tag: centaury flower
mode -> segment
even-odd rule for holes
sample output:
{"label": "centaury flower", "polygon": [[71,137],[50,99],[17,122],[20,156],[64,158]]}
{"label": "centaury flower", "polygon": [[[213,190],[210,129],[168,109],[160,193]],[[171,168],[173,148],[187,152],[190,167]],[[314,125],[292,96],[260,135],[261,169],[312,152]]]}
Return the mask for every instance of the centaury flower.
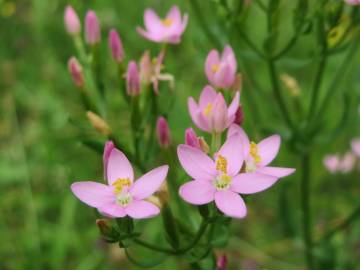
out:
{"label": "centaury flower", "polygon": [[221,56],[217,50],[212,50],[208,55],[205,64],[205,72],[208,79],[211,84],[216,87],[223,88],[230,88],[234,82],[236,77],[237,63],[236,58],[231,47],[228,45],[225,47]]}
{"label": "centaury flower", "polygon": [[[245,171],[244,175],[248,175],[250,177],[254,174],[258,173],[270,175],[280,178],[285,177],[295,172],[295,169],[291,168],[279,167],[274,167],[268,166],[276,157],[280,149],[281,139],[279,135],[273,135],[269,137],[264,139],[258,143],[249,140],[248,136],[242,128],[235,124],[230,127],[228,132],[228,136],[232,136],[237,133],[241,138],[243,145],[243,153],[245,164]],[[270,185],[274,184],[269,182],[268,184]]]}
{"label": "centaury flower", "polygon": [[[76,182],[71,185],[71,189],[77,198],[86,204],[92,207],[97,208],[100,213],[108,217],[117,218],[128,216],[137,219],[150,218],[160,213],[159,207],[145,200],[149,197],[156,191],[157,191],[165,179],[168,171],[168,165],[161,166],[150,171],[135,181],[133,169],[130,163],[124,154],[114,147],[110,153],[106,162],[107,150],[104,151],[104,161],[107,165],[106,171],[108,184],[104,184],[92,181]],[[107,146],[111,148],[112,145]]]}
{"label": "centaury flower", "polygon": [[230,126],[234,121],[239,104],[240,95],[237,91],[229,107],[227,105],[222,94],[215,91],[210,85],[204,87],[204,88],[200,95],[199,103],[198,105],[192,97],[189,98],[188,103],[189,111],[192,119],[196,126],[202,130],[208,132],[213,132],[220,133]]}
{"label": "centaury flower", "polygon": [[151,9],[146,9],[144,14],[144,18],[145,30],[139,27],[137,29],[138,33],[144,37],[152,41],[160,43],[169,43],[176,44],[181,41],[181,36],[185,29],[188,21],[188,15],[186,14],[182,17],[179,9],[177,6],[173,6],[167,14],[165,19],[160,19],[158,15]]}
{"label": "centaury flower", "polygon": [[182,198],[189,203],[197,205],[202,205],[214,201],[218,209],[228,216],[236,218],[244,218],[247,212],[245,202],[238,193],[249,194],[261,191],[269,187],[278,180],[274,176],[257,173],[250,175],[240,173],[244,159],[241,138],[237,133],[233,136],[230,136],[217,153],[213,159],[208,156],[202,151],[196,148],[186,145],[179,145],[177,151],[180,162],[187,174],[193,178],[193,180],[184,184],[180,188],[179,193]]}

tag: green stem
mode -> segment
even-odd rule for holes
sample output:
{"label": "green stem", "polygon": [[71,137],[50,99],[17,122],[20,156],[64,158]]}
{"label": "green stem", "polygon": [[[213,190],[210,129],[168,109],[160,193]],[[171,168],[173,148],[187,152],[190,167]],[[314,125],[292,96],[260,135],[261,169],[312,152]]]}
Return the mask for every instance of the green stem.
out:
{"label": "green stem", "polygon": [[221,133],[214,132],[212,133],[211,148],[211,153],[213,154],[217,152],[220,147],[221,143]]}
{"label": "green stem", "polygon": [[301,190],[301,206],[302,212],[303,234],[303,238],[305,246],[305,257],[308,270],[313,270],[313,256],[312,251],[313,241],[312,243],[311,215],[310,204],[311,206],[310,197],[310,158],[309,154],[305,153],[302,158],[302,174],[300,190]]}

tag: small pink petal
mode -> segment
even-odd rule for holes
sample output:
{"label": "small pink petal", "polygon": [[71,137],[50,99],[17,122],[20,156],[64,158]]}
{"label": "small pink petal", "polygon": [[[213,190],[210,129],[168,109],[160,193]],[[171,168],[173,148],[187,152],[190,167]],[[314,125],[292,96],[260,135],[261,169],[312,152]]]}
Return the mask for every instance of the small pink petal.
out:
{"label": "small pink petal", "polygon": [[129,161],[125,155],[120,151],[118,149],[114,148],[111,152],[109,157],[107,171],[108,177],[108,181],[109,185],[110,185],[118,179],[121,178],[129,178],[132,182],[134,178],[134,174],[133,169]]}
{"label": "small pink petal", "polygon": [[243,152],[243,145],[242,147],[241,137],[237,134],[235,134],[227,139],[226,141],[217,153],[218,154],[226,158],[228,167],[227,168],[227,173],[230,175],[234,175],[238,174],[243,164],[244,159]]}
{"label": "small pink petal", "polygon": [[214,200],[215,188],[211,182],[210,181],[198,180],[194,180],[196,181],[191,181],[184,184],[180,187],[179,192],[180,196],[187,202],[191,204],[200,205],[206,204]]}
{"label": "small pink petal", "polygon": [[235,192],[243,194],[251,194],[259,192],[267,189],[277,182],[278,178],[273,176],[255,172],[256,173],[241,173],[233,178],[233,180],[231,184],[231,189]]}
{"label": "small pink petal", "polygon": [[231,69],[231,73],[236,73],[237,67],[237,63],[235,55],[232,49],[229,45],[226,45],[224,48],[222,55],[222,59],[221,60],[229,64],[229,65]]}
{"label": "small pink petal", "polygon": [[211,181],[216,174],[214,161],[202,151],[196,148],[185,145],[178,145],[177,151],[178,157],[181,164],[187,174],[196,180],[209,180]]}
{"label": "small pink petal", "polygon": [[103,165],[104,175],[104,179],[108,179],[107,174],[107,168],[109,157],[111,152],[115,147],[113,142],[111,141],[107,141],[105,144],[104,148],[103,157]]}
{"label": "small pink petal", "polygon": [[115,202],[113,202],[103,205],[103,206],[98,208],[98,211],[103,215],[112,218],[121,218],[127,215],[126,214],[125,210],[123,208]]}
{"label": "small pink petal", "polygon": [[245,159],[249,154],[250,142],[248,137],[244,130],[238,125],[234,124],[232,124],[229,129],[228,131],[227,138],[235,134],[239,134],[241,141],[243,145],[243,151]]}
{"label": "small pink petal", "polygon": [[277,177],[278,178],[286,177],[287,176],[294,173],[295,171],[295,169],[293,168],[275,167],[266,166],[266,167],[259,168],[258,167],[257,172],[260,173]]}
{"label": "small pink petal", "polygon": [[279,151],[281,140],[280,136],[278,135],[273,135],[267,138],[266,138],[258,143],[259,154],[261,158],[261,162],[258,164],[261,166],[265,166],[272,162],[273,161]]}
{"label": "small pink petal", "polygon": [[181,15],[180,11],[178,7],[174,5],[174,7],[173,5],[167,14],[166,17],[167,19],[171,19],[173,21],[172,24],[174,24],[179,25],[181,22]]}
{"label": "small pink petal", "polygon": [[191,96],[188,100],[188,107],[191,118],[195,125],[200,129],[204,131],[209,132],[210,131],[208,125],[206,121],[203,117],[201,112],[198,107],[198,106],[192,97]]}
{"label": "small pink petal", "polygon": [[165,179],[169,168],[166,164],[163,166],[159,167],[150,171],[144,175],[134,182],[129,192],[136,200],[141,200],[146,198],[150,196],[157,190],[158,190]]}
{"label": "small pink petal", "polygon": [[129,204],[125,209],[126,214],[135,219],[142,219],[154,217],[160,213],[160,209],[158,207],[151,203],[146,201],[141,200],[139,201],[134,201]]}
{"label": "small pink petal", "polygon": [[224,190],[222,191],[217,191],[215,195],[215,202],[218,209],[226,215],[230,217],[237,218],[243,218],[245,217],[247,212],[245,203],[243,199],[237,194],[230,190]]}
{"label": "small pink petal", "polygon": [[238,110],[240,97],[240,93],[241,92],[237,91],[228,109],[228,115],[229,117],[236,114],[237,110]]}
{"label": "small pink petal", "polygon": [[232,70],[229,64],[221,64],[220,68],[219,69],[214,75],[215,86],[225,89],[228,88],[230,88],[233,83],[234,82],[236,73],[234,72],[232,72]]}
{"label": "small pink petal", "polygon": [[150,32],[155,32],[161,29],[162,27],[161,20],[154,10],[150,9],[146,9],[144,13],[144,24],[146,29],[152,31]]}
{"label": "small pink petal", "polygon": [[80,200],[86,204],[90,206],[98,208],[106,204],[114,201],[115,197],[112,188],[106,185],[100,183],[89,181],[82,182],[76,182],[71,185],[71,189],[75,196]]}
{"label": "small pink petal", "polygon": [[209,86],[211,85],[206,85],[203,89],[200,95],[199,102],[199,106],[200,110],[203,110],[209,103],[212,104],[216,98],[217,96],[217,94],[213,87]]}
{"label": "small pink petal", "polygon": [[214,80],[215,76],[214,67],[220,64],[220,59],[219,52],[216,50],[211,50],[206,59],[205,64],[205,73],[210,83],[214,85]]}
{"label": "small pink petal", "polygon": [[217,133],[221,133],[222,132],[227,128],[230,123],[229,124],[228,117],[227,106],[224,98],[222,94],[220,93],[219,93],[214,101],[212,110],[211,111],[209,117],[209,128]]}

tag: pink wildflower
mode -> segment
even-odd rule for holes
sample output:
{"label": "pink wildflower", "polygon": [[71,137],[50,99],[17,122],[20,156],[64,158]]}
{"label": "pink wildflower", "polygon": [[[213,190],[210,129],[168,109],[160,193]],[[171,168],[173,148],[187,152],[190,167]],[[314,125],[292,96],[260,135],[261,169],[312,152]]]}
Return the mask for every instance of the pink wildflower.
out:
{"label": "pink wildflower", "polygon": [[131,96],[135,96],[139,95],[141,90],[140,81],[140,76],[138,70],[137,65],[135,61],[130,61],[128,64],[127,72],[126,74],[127,90],[127,94]]}
{"label": "pink wildflower", "polygon": [[164,148],[168,148],[170,144],[170,130],[167,121],[164,117],[162,117],[162,116],[158,118],[157,123],[157,134],[158,140],[160,147]]}
{"label": "pink wildflower", "polygon": [[123,61],[124,55],[124,51],[122,43],[120,37],[118,33],[115,29],[111,29],[109,33],[109,42],[108,40],[110,50],[111,50],[112,57],[117,63],[121,63]]}
{"label": "pink wildflower", "polygon": [[86,42],[90,45],[94,45],[100,42],[101,36],[100,30],[100,26],[98,20],[98,19],[94,11],[91,10],[87,12],[85,20],[85,38]]}
{"label": "pink wildflower", "polygon": [[230,126],[234,122],[237,110],[239,105],[239,101],[240,93],[237,91],[229,107],[227,107],[226,103],[222,94],[215,91],[210,85],[205,86],[200,95],[199,105],[195,101],[192,97],[189,98],[188,103],[189,111],[192,119],[196,126],[202,130],[208,132],[213,132],[220,133]]}
{"label": "pink wildflower", "polygon": [[77,14],[73,8],[73,7],[69,5],[67,6],[66,6],[64,14],[64,20],[65,26],[67,33],[73,36],[75,36],[79,34],[81,30],[81,26],[80,21]]}
{"label": "pink wildflower", "polygon": [[100,213],[108,217],[117,218],[129,216],[135,219],[150,218],[160,213],[159,208],[153,204],[145,200],[158,190],[165,179],[168,171],[168,165],[161,166],[150,171],[134,182],[134,174],[132,166],[124,154],[114,147],[109,155],[106,169],[108,184],[103,184],[96,182],[89,181],[81,182],[76,182],[71,185],[71,189],[77,198],[86,204],[92,207],[97,208]]}
{"label": "pink wildflower", "polygon": [[160,19],[156,13],[151,9],[146,9],[144,14],[144,18],[145,30],[139,27],[137,29],[138,33],[147,39],[155,42],[162,43],[169,43],[176,44],[180,42],[182,35],[186,27],[189,15],[185,14],[182,19],[179,8],[177,6],[173,6],[167,14],[165,19]]}
{"label": "pink wildflower", "polygon": [[84,81],[83,70],[81,65],[78,60],[74,57],[71,57],[68,62],[68,69],[73,80],[76,86],[82,88],[84,85]]}

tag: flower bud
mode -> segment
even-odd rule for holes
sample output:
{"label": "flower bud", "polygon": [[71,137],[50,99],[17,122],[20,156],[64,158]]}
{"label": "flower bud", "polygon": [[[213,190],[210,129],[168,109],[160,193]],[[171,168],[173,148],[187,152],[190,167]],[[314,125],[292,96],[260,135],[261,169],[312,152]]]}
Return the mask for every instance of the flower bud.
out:
{"label": "flower bud", "polygon": [[94,11],[91,10],[87,12],[85,20],[85,38],[86,42],[90,45],[94,45],[100,42],[101,36],[100,30],[100,26],[96,15]]}
{"label": "flower bud", "polygon": [[126,76],[127,87],[127,91],[128,95],[132,96],[136,96],[139,95],[141,90],[140,85],[140,79],[136,62],[134,61],[130,61],[128,65]]}
{"label": "flower bud", "polygon": [[293,77],[287,74],[282,74],[280,77],[285,86],[289,91],[292,96],[297,97],[299,96],[301,91],[300,90],[299,84],[298,84],[297,80]]}
{"label": "flower bud", "polygon": [[192,128],[189,128],[185,130],[185,144],[196,148],[201,149],[199,140],[196,133],[195,132]]}
{"label": "flower bud", "polygon": [[68,34],[75,36],[79,34],[81,30],[81,26],[80,21],[77,14],[73,8],[73,7],[69,5],[67,6],[66,6],[64,14],[64,20],[65,28]]}
{"label": "flower bud", "polygon": [[107,166],[109,157],[111,152],[115,147],[113,142],[111,141],[107,141],[105,144],[104,148],[103,157],[103,163],[104,175],[104,179],[108,179],[107,174]]}
{"label": "flower bud", "polygon": [[90,111],[87,111],[86,115],[92,126],[100,133],[107,136],[111,134],[111,130],[109,126],[106,122],[106,121],[96,114]]}
{"label": "flower bud", "polygon": [[240,126],[241,126],[244,120],[244,115],[242,105],[239,105],[239,106],[235,114],[235,116],[234,123]]}
{"label": "flower bud", "polygon": [[209,146],[203,137],[199,137],[199,141],[201,150],[205,153],[206,153],[206,154],[210,152],[210,148]]}
{"label": "flower bud", "polygon": [[84,86],[84,82],[83,71],[82,67],[78,60],[74,57],[71,57],[68,62],[68,69],[72,77],[73,81],[77,87],[81,88]]}
{"label": "flower bud", "polygon": [[121,63],[123,61],[124,57],[124,52],[122,42],[118,33],[115,29],[111,29],[109,33],[109,47],[111,51],[112,57],[117,63]]}
{"label": "flower bud", "polygon": [[163,117],[162,116],[158,118],[157,123],[157,135],[159,144],[161,148],[168,148],[168,147],[170,144],[170,132],[167,120]]}
{"label": "flower bud", "polygon": [[103,236],[111,236],[112,232],[112,230],[107,219],[97,219],[96,222],[96,224],[99,229],[99,230]]}
{"label": "flower bud", "polygon": [[215,269],[220,270],[226,270],[228,266],[228,262],[227,257],[226,255],[222,255],[218,257],[217,260],[217,268]]}
{"label": "flower bud", "polygon": [[152,72],[152,63],[150,53],[148,49],[147,51],[145,51],[140,60],[140,75],[141,81],[145,84],[150,84],[151,80]]}

